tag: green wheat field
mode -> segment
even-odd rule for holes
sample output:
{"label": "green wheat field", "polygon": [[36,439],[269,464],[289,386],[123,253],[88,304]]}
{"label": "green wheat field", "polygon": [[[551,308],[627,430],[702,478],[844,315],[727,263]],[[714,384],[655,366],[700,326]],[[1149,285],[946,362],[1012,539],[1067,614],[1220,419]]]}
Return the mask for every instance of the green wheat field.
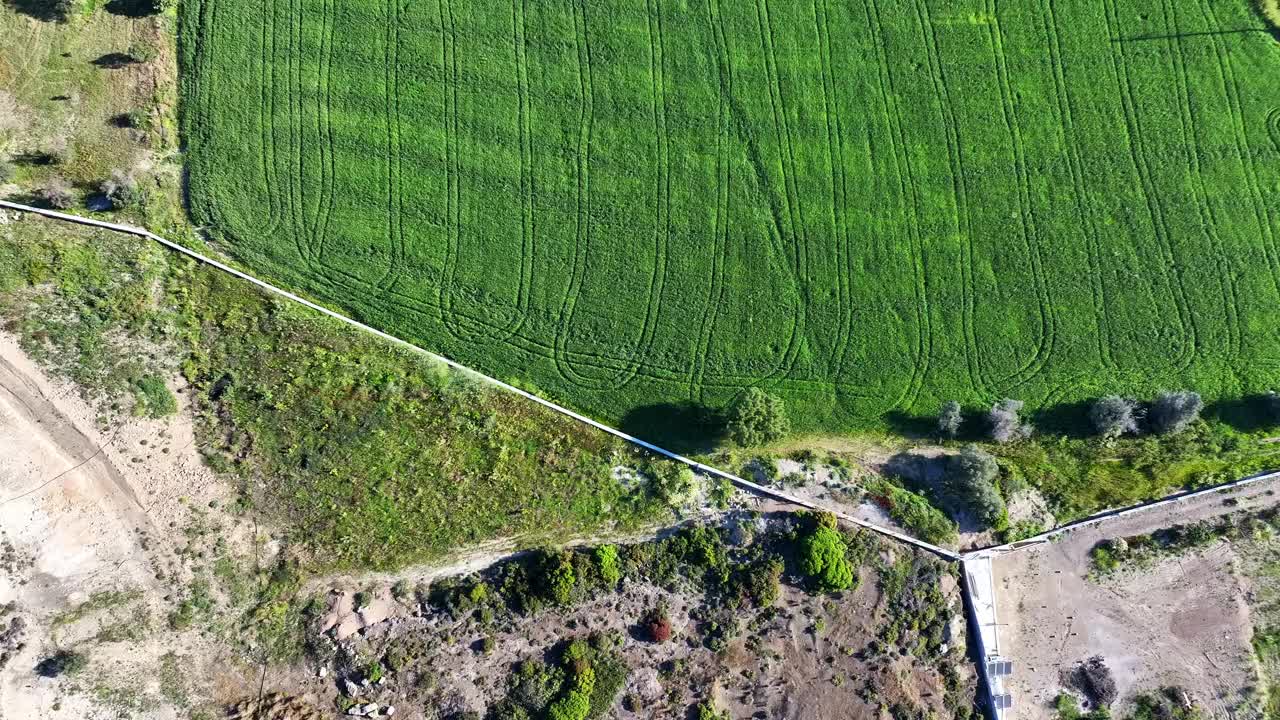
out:
{"label": "green wheat field", "polygon": [[192,211],[220,245],[256,271],[387,331],[622,426],[653,433],[697,407],[721,408],[745,387],[760,386],[783,397],[799,430],[835,432],[886,427],[897,417],[932,414],[943,398],[978,407],[1009,395],[1040,409],[1106,393],[1190,387],[1218,400],[1280,385],[1280,41],[1246,0],[195,0],[182,6],[183,117]]}

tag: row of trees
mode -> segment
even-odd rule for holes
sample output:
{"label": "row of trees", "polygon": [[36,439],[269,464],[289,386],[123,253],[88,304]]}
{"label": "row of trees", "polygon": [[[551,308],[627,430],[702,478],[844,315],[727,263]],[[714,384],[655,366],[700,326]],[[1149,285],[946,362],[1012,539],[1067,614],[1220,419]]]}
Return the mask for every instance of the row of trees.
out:
{"label": "row of trees", "polygon": [[[1118,395],[1109,395],[1095,400],[1088,411],[1089,419],[1097,436],[1110,439],[1127,434],[1136,435],[1146,431],[1164,435],[1176,434],[1185,430],[1197,420],[1205,406],[1199,393],[1189,390],[1161,391],[1149,404]],[[744,447],[753,447],[780,441],[790,430],[783,400],[758,388],[750,388],[739,396],[727,412],[725,430],[731,440]],[[1035,427],[1021,415],[1024,405],[1020,400],[1005,398],[993,404],[984,416],[986,436],[992,441],[1003,444],[1025,439],[1033,434]],[[951,399],[942,404],[937,415],[937,430],[944,437],[955,439],[966,421],[961,404]],[[1269,413],[1280,422],[1280,395],[1272,391],[1265,396]]]}
{"label": "row of trees", "polygon": [[[1162,391],[1147,405],[1133,398],[1111,395],[1096,400],[1089,409],[1089,418],[1097,435],[1106,438],[1115,438],[1125,434],[1140,434],[1144,427],[1157,434],[1175,434],[1184,431],[1200,417],[1204,404],[1200,394],[1190,390]],[[992,405],[985,417],[987,435],[991,441],[1002,444],[1024,439],[1033,433],[1034,427],[1020,416],[1023,405],[1022,401],[1006,398]],[[938,432],[944,437],[956,438],[965,420],[960,404],[955,401],[945,401],[940,408],[937,419]],[[1280,396],[1270,392],[1268,400],[1272,413],[1280,419]]]}

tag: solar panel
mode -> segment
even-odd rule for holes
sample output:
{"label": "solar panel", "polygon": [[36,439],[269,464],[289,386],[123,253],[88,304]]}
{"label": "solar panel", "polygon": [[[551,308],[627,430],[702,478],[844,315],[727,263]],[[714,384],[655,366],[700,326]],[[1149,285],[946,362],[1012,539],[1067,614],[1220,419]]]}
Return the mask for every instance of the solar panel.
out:
{"label": "solar panel", "polygon": [[1010,675],[1012,672],[1012,661],[1006,660],[994,660],[987,663],[987,671],[989,676],[994,677],[1001,677]]}
{"label": "solar panel", "polygon": [[1009,694],[1001,694],[993,697],[993,702],[996,710],[1010,709],[1013,705],[1012,696]]}

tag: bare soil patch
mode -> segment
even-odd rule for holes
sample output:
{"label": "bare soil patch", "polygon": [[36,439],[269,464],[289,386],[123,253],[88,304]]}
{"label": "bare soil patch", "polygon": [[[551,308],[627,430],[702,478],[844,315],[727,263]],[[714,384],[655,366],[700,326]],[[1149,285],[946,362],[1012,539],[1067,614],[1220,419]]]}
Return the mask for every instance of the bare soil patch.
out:
{"label": "bare soil patch", "polygon": [[1214,494],[1074,530],[1053,543],[993,558],[993,569],[999,601],[998,614],[1001,652],[1014,663],[1014,673],[1005,683],[1015,696],[1014,718],[1039,720],[1057,717],[1050,703],[1065,687],[1062,674],[1088,658],[1101,655],[1114,674],[1120,694],[1116,708],[1122,711],[1136,695],[1170,685],[1184,688],[1192,700],[1213,717],[1250,717],[1256,674],[1251,644],[1252,625],[1246,600],[1248,594],[1236,548],[1222,541],[1201,552],[1169,557],[1137,570],[1123,570],[1104,578],[1090,578],[1090,552],[1098,542],[1272,505],[1276,502],[1274,483],[1259,483],[1237,491]]}
{"label": "bare soil patch", "polygon": [[[0,670],[0,718],[86,718],[106,707],[140,718],[172,717],[168,695],[181,693],[189,705],[207,691],[204,681],[226,676],[231,670],[218,662],[216,646],[192,634],[158,633],[170,606],[165,597],[181,579],[169,539],[170,527],[184,524],[191,508],[225,501],[225,486],[203,467],[194,449],[190,421],[184,412],[166,421],[119,418],[105,431],[98,430],[95,414],[73,386],[52,382],[27,360],[10,336],[0,334],[0,459],[0,534],[14,561],[0,566],[0,605],[11,603],[10,616],[20,617],[25,628],[23,645]],[[41,659],[62,648],[85,652],[89,665],[68,682],[38,676],[33,670]],[[162,688],[165,665],[173,666],[182,657],[182,677],[202,678],[199,689],[167,673],[177,684]]]}

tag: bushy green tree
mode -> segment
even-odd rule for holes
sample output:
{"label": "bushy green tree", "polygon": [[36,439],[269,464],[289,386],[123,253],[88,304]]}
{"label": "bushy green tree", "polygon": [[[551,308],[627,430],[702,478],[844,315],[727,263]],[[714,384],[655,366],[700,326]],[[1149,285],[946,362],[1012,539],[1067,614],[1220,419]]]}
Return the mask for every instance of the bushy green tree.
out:
{"label": "bushy green tree", "polygon": [[783,400],[758,388],[750,388],[741,395],[729,410],[727,429],[730,438],[739,445],[746,447],[763,445],[781,440],[790,430]]}
{"label": "bushy green tree", "polygon": [[968,508],[976,521],[988,527],[998,524],[1005,513],[1005,503],[994,483],[999,473],[999,465],[993,457],[976,446],[968,445],[958,454],[948,459],[946,482],[948,492],[956,502]]}
{"label": "bushy green tree", "polygon": [[837,530],[820,517],[814,528],[801,540],[800,557],[800,568],[803,573],[813,579],[822,591],[831,592],[849,589],[854,586],[854,576],[853,569],[846,556],[846,545],[843,538]]}

